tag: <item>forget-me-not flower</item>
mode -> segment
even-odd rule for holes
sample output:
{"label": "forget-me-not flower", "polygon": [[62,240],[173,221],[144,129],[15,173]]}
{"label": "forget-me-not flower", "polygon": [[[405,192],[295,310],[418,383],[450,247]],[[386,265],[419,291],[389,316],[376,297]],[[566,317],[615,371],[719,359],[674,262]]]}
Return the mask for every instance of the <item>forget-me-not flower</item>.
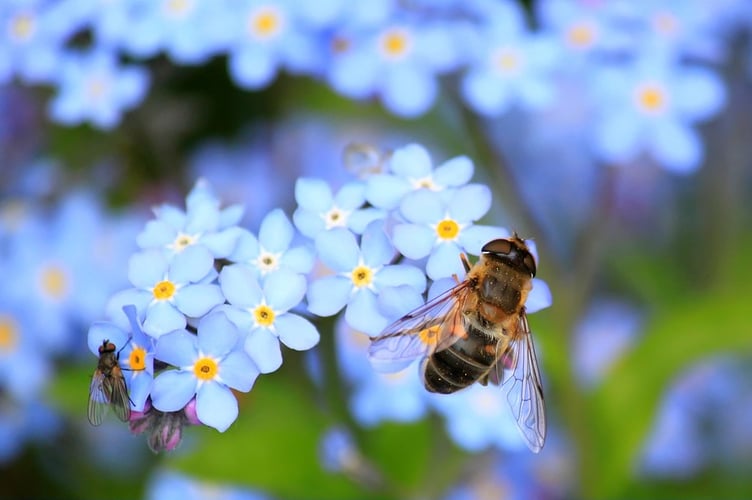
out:
{"label": "forget-me-not flower", "polygon": [[329,184],[322,180],[310,178],[301,178],[296,181],[295,190],[295,198],[299,206],[293,214],[293,221],[300,232],[309,238],[313,238],[322,231],[340,227],[347,228],[359,234],[363,232],[366,227],[371,221],[384,217],[384,213],[380,210],[373,208],[362,208],[365,203],[365,184],[361,182],[351,182],[344,185],[334,195]]}
{"label": "forget-me-not flower", "polygon": [[335,273],[318,279],[311,283],[308,290],[309,311],[320,316],[332,316],[346,306],[345,317],[348,324],[358,330],[374,335],[380,332],[390,321],[378,307],[377,295],[386,288],[407,285],[415,289],[417,293],[422,293],[426,284],[425,277],[422,271],[416,267],[405,264],[391,264],[396,252],[383,229],[383,224],[377,221],[370,224],[363,234],[359,245],[353,233],[341,227],[318,235],[315,241],[317,253],[322,262]]}
{"label": "forget-me-not flower", "polygon": [[222,290],[230,305],[219,308],[238,326],[244,338],[245,351],[254,361],[262,373],[267,373],[277,370],[282,362],[280,342],[295,350],[309,350],[319,342],[319,334],[315,326],[305,318],[289,311],[299,305],[305,294],[306,281],[303,276],[286,269],[281,269],[268,275],[262,286],[254,273],[246,266],[237,264],[223,267],[219,279]]}
{"label": "forget-me-not flower", "polygon": [[312,249],[305,245],[291,246],[295,235],[295,228],[281,209],[275,209],[267,214],[261,222],[258,238],[249,232],[244,231],[239,238],[234,252],[228,257],[229,261],[245,264],[260,278],[264,278],[270,273],[282,269],[287,269],[296,273],[307,274],[314,266],[314,255]]}
{"label": "forget-me-not flower", "polygon": [[424,147],[418,144],[409,144],[394,151],[388,162],[389,172],[371,175],[367,178],[365,196],[368,202],[376,207],[388,210],[398,207],[405,195],[414,190],[423,189],[438,191],[453,187],[458,187],[469,182],[474,172],[474,168],[471,160],[464,156],[455,157],[434,168],[428,152]]}
{"label": "forget-me-not flower", "polygon": [[197,318],[206,314],[214,307],[224,302],[224,298],[218,285],[208,282],[216,276],[213,259],[207,250],[199,246],[188,246],[181,252],[168,259],[161,250],[147,250],[133,255],[130,259],[128,277],[135,288],[124,290],[112,297],[108,306],[109,316],[117,323],[123,326],[123,317],[118,311],[123,305],[134,304],[143,320],[143,329],[148,335],[157,338],[166,333],[185,328],[188,318]]}
{"label": "forget-me-not flower", "polygon": [[509,236],[505,229],[498,227],[478,225],[473,224],[488,211],[491,205],[491,191],[486,185],[470,184],[459,188],[446,199],[438,193],[425,190],[416,191],[407,195],[401,203],[400,211],[408,223],[395,225],[392,241],[401,254],[411,259],[421,259],[427,257],[426,274],[432,279],[456,275],[461,276],[465,274],[459,255],[464,252],[478,256],[483,245],[492,239]]}
{"label": "forget-me-not flower", "polygon": [[250,390],[259,372],[254,363],[239,346],[240,335],[235,325],[221,312],[215,312],[200,319],[196,336],[184,330],[175,331],[159,338],[156,348],[156,358],[177,368],[165,370],[155,377],[151,394],[152,403],[156,409],[166,412],[173,412],[183,409],[195,395],[197,417],[203,423],[223,432],[234,422],[238,414],[237,400],[230,389],[246,392]]}

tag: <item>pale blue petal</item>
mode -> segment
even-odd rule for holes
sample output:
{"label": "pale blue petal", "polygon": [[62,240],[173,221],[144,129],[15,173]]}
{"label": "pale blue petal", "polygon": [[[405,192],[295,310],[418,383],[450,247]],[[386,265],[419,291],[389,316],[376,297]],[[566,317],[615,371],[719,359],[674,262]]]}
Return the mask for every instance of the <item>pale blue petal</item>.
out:
{"label": "pale blue petal", "polygon": [[144,229],[137,237],[137,243],[140,248],[161,248],[173,242],[177,236],[177,232],[173,226],[162,220],[156,219],[147,222]]}
{"label": "pale blue petal", "polygon": [[207,313],[216,306],[225,302],[225,298],[219,286],[207,284],[196,284],[194,285],[188,285],[180,289],[176,294],[174,300],[175,306],[186,316],[194,318],[202,316]]}
{"label": "pale blue petal", "polygon": [[237,401],[231,390],[225,386],[216,382],[209,382],[203,384],[199,389],[196,396],[196,410],[198,419],[204,424],[223,432],[235,421],[238,415],[238,406]]}
{"label": "pale blue petal", "polygon": [[228,67],[230,74],[233,79],[239,86],[251,89],[258,89],[267,86],[273,79],[276,74],[276,69],[277,63],[268,50],[262,50],[255,47],[248,47],[231,53],[228,62]]}
{"label": "pale blue petal", "polygon": [[218,230],[219,224],[219,209],[215,200],[207,200],[189,208],[189,216],[185,228],[185,232],[189,234],[197,234],[209,232]]}
{"label": "pale blue petal", "polygon": [[309,285],[307,293],[308,307],[309,311],[319,316],[330,316],[335,314],[341,310],[346,304],[350,296],[353,286],[352,280],[346,278],[337,276],[329,276],[316,280]]}
{"label": "pale blue petal", "polygon": [[203,354],[218,358],[222,357],[229,353],[238,344],[239,334],[237,328],[228,318],[223,312],[214,312],[201,319],[198,325],[198,347]]}
{"label": "pale blue petal", "polygon": [[279,340],[276,336],[267,329],[263,328],[257,328],[249,334],[245,341],[244,350],[252,360],[261,373],[270,373],[275,371],[282,365],[282,357]]}
{"label": "pale blue petal", "polygon": [[323,263],[331,269],[338,272],[349,272],[357,266],[360,255],[360,253],[355,236],[349,230],[342,228],[333,228],[331,230],[319,233],[315,239],[315,246],[319,257]]}
{"label": "pale blue petal", "polygon": [[435,169],[433,177],[436,184],[445,187],[455,187],[463,185],[470,181],[474,172],[474,166],[471,160],[464,156],[458,156],[447,161]]}
{"label": "pale blue petal", "polygon": [[143,370],[141,371],[135,371],[131,372],[132,376],[128,389],[130,398],[132,403],[131,408],[136,411],[143,411],[144,406],[147,399],[151,394],[153,383],[152,375]]}
{"label": "pale blue petal", "polygon": [[551,306],[552,302],[552,295],[550,289],[545,281],[537,278],[532,279],[533,288],[528,295],[525,306],[528,313],[533,313]]}
{"label": "pale blue petal", "polygon": [[319,233],[325,229],[325,223],[319,212],[315,212],[298,208],[293,214],[293,221],[298,230],[304,235],[310,238],[314,238]]}
{"label": "pale blue petal", "polygon": [[595,127],[595,145],[596,151],[602,159],[618,164],[628,161],[638,153],[641,147],[642,143],[641,121],[631,116],[617,116],[608,117]]}
{"label": "pale blue petal", "polygon": [[268,251],[274,253],[282,252],[288,249],[294,235],[294,228],[285,214],[281,209],[275,209],[265,216],[261,224],[259,231],[259,240],[262,246]]}
{"label": "pale blue petal", "polygon": [[492,195],[489,187],[481,184],[471,184],[460,188],[455,192],[448,205],[448,213],[457,222],[464,223],[477,220],[484,216],[491,207],[492,199]]}
{"label": "pale blue petal", "polygon": [[154,380],[151,393],[152,405],[158,410],[165,412],[179,411],[187,405],[196,392],[197,380],[191,373],[174,370],[168,370],[159,374]]}
{"label": "pale blue petal", "polygon": [[350,214],[347,225],[352,231],[358,234],[363,233],[367,226],[374,221],[386,219],[387,212],[377,208],[370,207],[357,210]]}
{"label": "pale blue petal", "polygon": [[452,275],[463,276],[465,271],[460,258],[461,250],[454,242],[445,242],[437,246],[429,258],[426,265],[426,274],[433,280],[445,277],[451,277]]}
{"label": "pale blue petal", "polygon": [[157,283],[163,280],[168,270],[168,262],[162,251],[154,249],[136,253],[130,257],[129,261],[128,276],[130,282],[137,288],[146,288],[150,289]]}
{"label": "pale blue petal", "polygon": [[245,208],[243,204],[239,203],[228,206],[221,210],[220,215],[219,228],[229,228],[230,226],[234,226],[240,223],[245,212]]}
{"label": "pale blue petal", "polygon": [[486,70],[475,70],[466,74],[461,83],[461,94],[470,107],[477,112],[490,117],[496,116],[506,111],[510,105],[510,96],[509,86],[502,81],[492,73]]}
{"label": "pale blue petal", "polygon": [[702,142],[700,137],[693,129],[678,122],[666,120],[658,126],[653,127],[653,133],[650,138],[651,150],[657,161],[669,170],[679,173],[688,173],[697,169],[703,157]]}
{"label": "pale blue petal", "polygon": [[214,258],[206,247],[199,245],[190,245],[174,255],[169,266],[169,277],[172,282],[181,284],[198,282],[206,276],[213,268]]}
{"label": "pale blue petal", "polygon": [[246,309],[243,309],[228,305],[220,305],[214,310],[223,312],[228,318],[232,322],[236,325],[240,332],[242,338],[244,333],[249,332],[254,326],[255,321],[251,312]]}
{"label": "pale blue petal", "polygon": [[717,113],[726,104],[726,93],[722,82],[716,74],[704,69],[686,69],[679,74],[677,80],[673,86],[672,93],[674,97],[673,104],[679,114],[692,121],[706,119]]}
{"label": "pale blue petal", "polygon": [[388,319],[383,316],[379,313],[375,294],[365,289],[361,289],[348,304],[345,314],[345,320],[352,328],[372,336],[379,334],[389,323]]}
{"label": "pale blue petal", "polygon": [[315,253],[309,246],[298,246],[291,249],[284,253],[280,261],[281,266],[285,267],[295,272],[303,274],[307,274],[313,269],[315,262]]}
{"label": "pale blue petal", "polygon": [[436,232],[429,227],[412,224],[400,224],[394,227],[392,242],[398,251],[403,255],[411,259],[420,259],[426,257],[430,253],[436,242],[437,236]]}
{"label": "pale blue petal", "polygon": [[380,222],[374,222],[368,226],[363,234],[361,242],[361,252],[364,264],[372,268],[374,268],[389,264],[396,254],[395,250],[390,241],[383,228],[384,224]]}
{"label": "pale blue petal", "polygon": [[361,207],[365,202],[365,184],[361,182],[351,182],[342,186],[335,196],[334,201],[335,205],[346,210],[353,210]]}
{"label": "pale blue petal", "polygon": [[462,230],[458,237],[458,244],[468,253],[474,255],[480,255],[482,247],[487,243],[495,239],[509,237],[509,232],[503,228],[495,226],[473,225]]}
{"label": "pale blue petal", "polygon": [[129,334],[115,324],[107,322],[95,322],[89,327],[87,341],[90,352],[99,357],[99,349],[105,340],[115,345],[117,349],[121,348],[128,342]]}
{"label": "pale blue petal", "polygon": [[150,306],[147,311],[143,326],[144,332],[153,337],[158,338],[162,335],[173,331],[183,329],[186,325],[186,318],[173,305],[168,302],[156,302]]}
{"label": "pale blue petal", "polygon": [[395,150],[390,159],[390,167],[392,172],[405,179],[419,179],[430,175],[432,171],[432,162],[429,153],[426,148],[419,144],[412,143]]}
{"label": "pale blue petal", "polygon": [[257,258],[260,252],[260,248],[259,243],[255,235],[246,230],[242,230],[242,232],[238,237],[234,252],[227,258],[233,262],[244,262]]}
{"label": "pale blue petal", "polygon": [[197,336],[184,330],[179,330],[164,335],[159,338],[156,344],[155,351],[155,358],[168,364],[176,367],[189,369],[195,363],[197,356]]}
{"label": "pale blue petal", "polygon": [[438,90],[438,85],[436,79],[432,73],[412,65],[403,65],[386,73],[382,86],[381,98],[386,108],[398,115],[406,117],[416,117],[426,112],[434,103]]}
{"label": "pale blue petal", "polygon": [[425,224],[436,223],[443,219],[445,215],[445,209],[438,194],[434,192],[426,190],[417,190],[409,193],[405,196],[400,205],[400,212],[408,221],[419,224]]}
{"label": "pale blue petal", "polygon": [[400,203],[403,197],[412,190],[410,183],[399,177],[392,175],[379,174],[368,178],[365,196],[368,202],[375,207],[390,210],[396,208]]}
{"label": "pale blue petal", "polygon": [[259,370],[251,359],[244,351],[232,351],[221,361],[219,374],[222,382],[232,388],[243,392],[247,392],[252,388],[255,381],[259,374]]}
{"label": "pale blue petal", "polygon": [[319,333],[313,324],[303,317],[291,313],[280,316],[275,320],[275,324],[280,341],[290,348],[299,351],[310,349],[319,343]]}
{"label": "pale blue petal", "polygon": [[242,308],[254,307],[260,303],[263,298],[263,292],[256,276],[247,266],[240,264],[225,266],[220,273],[219,280],[222,292],[229,302],[235,306]]}
{"label": "pale blue petal", "polygon": [[278,312],[288,311],[299,304],[305,295],[306,287],[306,279],[301,275],[289,270],[281,269],[268,275],[264,283],[264,291],[267,303],[274,310]]}
{"label": "pale blue petal", "polygon": [[133,288],[118,292],[111,297],[106,306],[106,316],[112,321],[125,330],[130,327],[128,319],[121,308],[126,305],[135,305],[140,317],[144,317],[147,308],[153,298],[153,293]]}
{"label": "pale blue petal", "polygon": [[331,208],[333,201],[331,189],[325,181],[319,179],[305,178],[301,178],[296,181],[295,188],[295,199],[300,207],[312,212],[317,213],[325,212]]}
{"label": "pale blue petal", "polygon": [[232,227],[219,232],[206,235],[201,237],[200,241],[210,252],[214,258],[227,258],[235,251],[239,237],[248,231],[244,229],[236,227]]}
{"label": "pale blue petal", "polygon": [[426,279],[423,271],[416,267],[409,265],[399,264],[385,267],[379,271],[375,278],[375,283],[380,290],[386,287],[393,287],[401,285],[408,285],[420,292],[424,292],[426,285]]}
{"label": "pale blue petal", "polygon": [[152,210],[158,219],[162,220],[171,226],[175,232],[179,231],[183,229],[187,218],[185,212],[177,207],[169,204],[163,204],[153,208]]}
{"label": "pale blue petal", "polygon": [[422,293],[412,286],[406,285],[401,285],[394,287],[386,287],[379,292],[377,299],[378,309],[381,314],[390,321],[394,321],[402,317],[417,308],[424,304]]}

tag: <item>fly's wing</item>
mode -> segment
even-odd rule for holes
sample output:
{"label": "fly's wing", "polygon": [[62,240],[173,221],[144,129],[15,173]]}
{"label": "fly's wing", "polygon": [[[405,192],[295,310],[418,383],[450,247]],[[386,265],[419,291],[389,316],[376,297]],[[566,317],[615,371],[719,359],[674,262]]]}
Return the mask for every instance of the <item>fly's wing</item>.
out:
{"label": "fly's wing", "polygon": [[464,327],[462,312],[469,293],[471,289],[467,280],[462,282],[391,324],[378,336],[373,338],[369,350],[369,360],[376,371],[389,373],[400,371],[417,359],[447,348],[459,339],[467,335]]}
{"label": "fly's wing", "polygon": [[125,379],[120,368],[117,366],[112,369],[112,374],[105,381],[106,390],[110,397],[110,403],[115,414],[122,421],[127,422],[130,417],[130,400],[127,389]]}
{"label": "fly's wing", "polygon": [[90,423],[95,426],[99,426],[102,422],[105,413],[110,400],[108,394],[105,389],[105,384],[106,378],[100,370],[96,370],[92,378],[88,402],[88,418]]}
{"label": "fly's wing", "polygon": [[509,343],[497,364],[501,364],[504,371],[502,388],[507,391],[507,399],[518,427],[529,448],[537,454],[544,445],[546,433],[546,423],[544,401],[540,373],[531,335],[524,309],[520,316],[517,334]]}

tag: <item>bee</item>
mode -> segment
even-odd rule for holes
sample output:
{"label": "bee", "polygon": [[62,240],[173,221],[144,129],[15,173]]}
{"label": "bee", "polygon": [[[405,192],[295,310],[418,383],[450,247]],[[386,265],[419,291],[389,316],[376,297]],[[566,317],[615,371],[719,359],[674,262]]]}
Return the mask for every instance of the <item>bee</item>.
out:
{"label": "bee", "polygon": [[115,414],[120,420],[127,422],[130,417],[130,400],[123,372],[119,364],[119,351],[116,352],[116,346],[108,340],[103,340],[102,344],[98,349],[99,355],[98,364],[91,381],[88,405],[88,419],[91,424],[97,426],[102,423],[107,407],[111,406]]}
{"label": "bee", "polygon": [[526,313],[525,305],[536,271],[536,260],[526,244],[516,233],[511,238],[492,240],[483,246],[478,262],[472,266],[464,254],[460,255],[467,276],[452,288],[394,322],[371,342],[368,357],[377,371],[392,372],[401,370],[417,358],[422,357],[422,377],[425,388],[433,393],[450,394],[467,387],[476,382],[486,386],[489,380],[503,388],[519,430],[528,446],[535,454],[543,448],[546,434],[545,408],[540,373]]}

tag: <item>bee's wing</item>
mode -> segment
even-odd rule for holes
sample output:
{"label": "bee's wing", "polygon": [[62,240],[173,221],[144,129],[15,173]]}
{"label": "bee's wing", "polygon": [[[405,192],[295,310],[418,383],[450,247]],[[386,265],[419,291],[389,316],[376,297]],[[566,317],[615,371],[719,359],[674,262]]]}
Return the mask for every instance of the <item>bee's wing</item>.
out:
{"label": "bee's wing", "polygon": [[105,384],[109,385],[107,392],[110,396],[110,403],[115,414],[122,421],[127,422],[130,417],[130,400],[124,376],[120,368],[116,365],[112,370],[111,376],[106,379]]}
{"label": "bee's wing", "polygon": [[507,400],[510,406],[519,429],[528,446],[533,452],[538,453],[543,447],[546,435],[546,422],[544,401],[540,373],[531,334],[524,309],[520,316],[518,334],[515,338],[511,340],[498,362],[504,370],[502,388],[507,391]]}
{"label": "bee's wing", "polygon": [[459,339],[466,336],[462,313],[470,289],[467,279],[389,325],[379,336],[373,338],[369,350],[369,358],[375,370],[381,372],[396,372],[403,369],[416,359],[447,348]]}
{"label": "bee's wing", "polygon": [[88,404],[88,418],[90,423],[95,426],[98,426],[102,423],[105,412],[110,400],[105,388],[105,382],[106,378],[100,370],[96,370],[92,378],[89,395]]}

